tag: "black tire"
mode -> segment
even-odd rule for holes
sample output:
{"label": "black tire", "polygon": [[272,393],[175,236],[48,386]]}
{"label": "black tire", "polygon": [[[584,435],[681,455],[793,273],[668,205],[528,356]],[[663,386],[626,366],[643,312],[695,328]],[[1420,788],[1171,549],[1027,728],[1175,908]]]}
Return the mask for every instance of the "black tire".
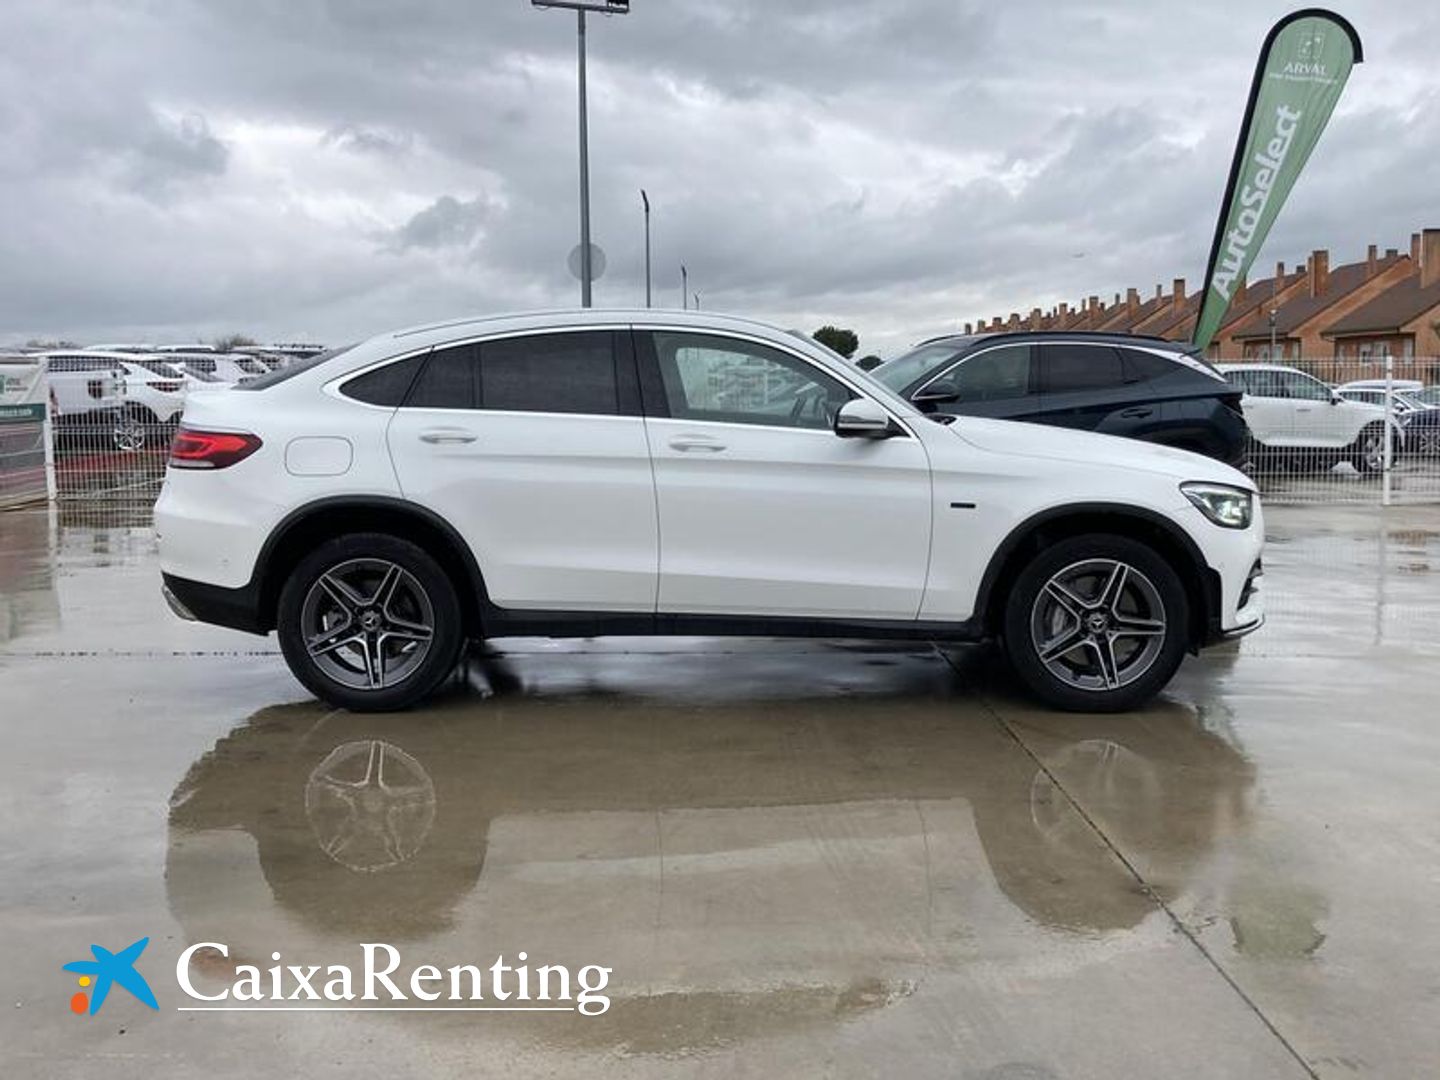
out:
{"label": "black tire", "polygon": [[[1153,698],[1172,678],[1189,644],[1190,608],[1185,588],[1176,569],[1152,548],[1136,540],[1109,534],[1087,534],[1047,546],[1020,571],[1004,603],[1002,629],[1003,648],[1020,681],[1042,702],[1071,712],[1115,712],[1136,708]],[[1100,597],[1104,585],[1114,582],[1112,566],[1124,566],[1127,572],[1119,577],[1119,602],[1103,609],[1086,606]],[[1043,660],[1040,644],[1065,645],[1067,632],[1076,635],[1073,647]],[[1048,589],[1053,581],[1070,575],[1066,603]]]}
{"label": "black tire", "polygon": [[135,405],[127,407],[116,416],[114,429],[111,436],[113,449],[122,453],[134,453],[144,450],[150,442],[158,419],[147,407]]}
{"label": "black tire", "polygon": [[[431,555],[412,542],[383,533],[353,533],[329,540],[303,558],[289,575],[279,597],[276,632],[288,665],[297,679],[324,702],[356,712],[398,711],[411,707],[431,694],[455,669],[463,643],[462,612],[454,583]],[[397,568],[389,593],[380,596],[390,578],[390,567]],[[422,641],[419,629],[428,626],[430,636]],[[393,673],[386,668],[394,660]]]}
{"label": "black tire", "polygon": [[1367,425],[1357,437],[1351,448],[1349,459],[1356,471],[1365,476],[1376,475],[1383,471],[1383,459],[1385,436],[1385,427],[1383,421]]}

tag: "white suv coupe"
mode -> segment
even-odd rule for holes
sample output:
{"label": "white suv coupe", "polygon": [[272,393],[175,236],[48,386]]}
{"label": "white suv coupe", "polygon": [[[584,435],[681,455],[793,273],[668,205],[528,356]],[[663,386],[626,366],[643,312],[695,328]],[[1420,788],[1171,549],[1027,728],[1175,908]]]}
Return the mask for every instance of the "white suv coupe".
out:
{"label": "white suv coupe", "polygon": [[1253,483],[1239,471],[1192,453],[1101,435],[970,416],[939,424],[825,348],[764,324],[706,313],[586,311],[469,320],[387,334],[222,392],[191,393],[156,510],[165,593],[177,615],[264,634],[274,629],[295,677],[325,701],[355,710],[401,709],[423,699],[453,672],[465,640],[523,635],[724,634],[972,641],[998,637],[1023,683],[1059,708],[1114,711],[1140,705],[1167,684],[1185,652],[1259,627],[1262,520]]}

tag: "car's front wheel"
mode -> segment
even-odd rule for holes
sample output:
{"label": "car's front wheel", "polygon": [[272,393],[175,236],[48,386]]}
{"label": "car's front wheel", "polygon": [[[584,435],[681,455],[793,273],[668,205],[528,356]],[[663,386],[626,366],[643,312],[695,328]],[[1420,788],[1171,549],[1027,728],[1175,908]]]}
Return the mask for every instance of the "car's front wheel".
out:
{"label": "car's front wheel", "polygon": [[426,697],[454,670],[463,641],[462,614],[454,585],[442,567],[422,547],[388,534],[364,533],[333,538],[302,558],[286,580],[278,600],[277,629],[280,645],[293,675],[317,696],[334,705],[361,712],[405,709]]}
{"label": "car's front wheel", "polygon": [[1189,609],[1186,591],[1174,567],[1150,546],[1120,535],[1090,534],[1061,541],[1043,549],[1017,576],[1003,610],[1003,640],[1006,654],[1020,678],[1037,697],[1051,705],[1073,711],[1114,712],[1141,706],[1168,683],[1181,661],[1188,643]]}

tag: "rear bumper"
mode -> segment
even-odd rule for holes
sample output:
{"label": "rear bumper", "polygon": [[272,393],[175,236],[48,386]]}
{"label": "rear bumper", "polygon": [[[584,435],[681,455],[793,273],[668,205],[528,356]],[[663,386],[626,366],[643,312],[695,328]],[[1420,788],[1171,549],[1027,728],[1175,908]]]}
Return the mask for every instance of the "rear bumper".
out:
{"label": "rear bumper", "polygon": [[173,612],[182,618],[231,628],[263,636],[268,633],[268,628],[263,626],[260,616],[259,590],[250,585],[237,588],[229,588],[183,578],[165,572],[162,576],[162,593]]}

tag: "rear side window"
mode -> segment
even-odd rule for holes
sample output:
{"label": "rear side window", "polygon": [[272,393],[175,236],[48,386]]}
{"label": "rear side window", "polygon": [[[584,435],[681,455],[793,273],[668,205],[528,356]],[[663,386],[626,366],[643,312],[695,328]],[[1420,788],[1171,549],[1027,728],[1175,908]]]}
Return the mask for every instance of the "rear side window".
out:
{"label": "rear side window", "polygon": [[553,334],[543,334],[486,342],[481,345],[480,388],[480,407],[487,410],[571,413],[613,415],[620,411],[614,335],[610,330]]}
{"label": "rear side window", "polygon": [[340,386],[340,392],[345,396],[361,402],[379,406],[398,407],[404,400],[426,356],[422,354],[411,358],[391,363],[351,379]]}
{"label": "rear side window", "polygon": [[1048,344],[1039,346],[1042,380],[1041,385],[1042,393],[1059,394],[1118,387],[1126,380],[1118,349],[1112,347],[1080,344]]}
{"label": "rear side window", "polygon": [[406,407],[607,415],[636,413],[633,363],[627,348],[621,356],[620,344],[629,340],[610,331],[584,331],[569,333],[539,334],[440,349],[433,352],[405,401]]}
{"label": "rear side window", "polygon": [[1152,381],[1174,375],[1180,372],[1192,370],[1162,356],[1136,349],[1122,348],[1121,353],[1125,382],[1129,384]]}
{"label": "rear side window", "polygon": [[432,352],[405,402],[407,407],[423,408],[473,409],[478,406],[477,379],[478,346],[472,344],[439,349]]}

